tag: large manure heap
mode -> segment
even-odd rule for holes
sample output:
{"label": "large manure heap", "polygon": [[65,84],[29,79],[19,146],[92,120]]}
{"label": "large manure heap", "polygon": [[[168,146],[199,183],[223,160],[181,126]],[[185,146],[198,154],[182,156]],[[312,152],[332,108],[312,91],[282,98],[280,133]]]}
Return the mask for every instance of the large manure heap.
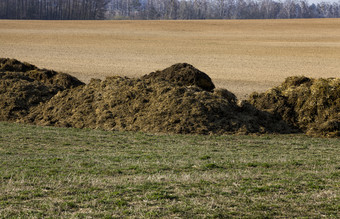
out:
{"label": "large manure heap", "polygon": [[[293,102],[285,101],[279,107],[275,98],[266,94],[253,94],[249,101],[242,101],[239,105],[234,94],[225,89],[216,89],[209,76],[190,65],[185,63],[177,64],[163,70],[154,72],[139,78],[130,78],[117,76],[109,77],[104,80],[93,79],[86,85],[70,75],[39,68],[33,65],[12,59],[0,59],[0,103],[1,109],[0,120],[5,121],[23,122],[40,125],[83,128],[95,128],[107,130],[121,130],[166,133],[201,134],[225,134],[238,133],[242,134],[255,133],[291,133],[299,131],[306,131],[313,134],[318,133],[325,136],[339,136],[339,79],[324,80],[335,89],[335,95],[329,102],[336,101],[323,106],[333,115],[325,114],[322,118],[323,123],[332,124],[332,128],[315,129],[302,127],[300,123],[285,117],[280,110],[293,104]],[[324,98],[323,103],[330,97],[328,92]],[[316,122],[316,118],[310,121]]]}

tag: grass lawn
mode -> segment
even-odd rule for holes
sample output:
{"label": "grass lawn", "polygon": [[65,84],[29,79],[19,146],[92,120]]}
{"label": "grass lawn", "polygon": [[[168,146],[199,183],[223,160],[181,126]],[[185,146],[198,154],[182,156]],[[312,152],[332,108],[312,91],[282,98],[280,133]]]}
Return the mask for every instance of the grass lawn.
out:
{"label": "grass lawn", "polygon": [[272,217],[340,218],[340,139],[309,138],[304,135],[226,136],[176,135],[161,135],[126,132],[111,132],[95,130],[31,126],[0,122],[0,218],[16,217],[52,217],[97,217],[101,218],[130,217],[136,218],[164,217],[168,218],[179,217],[191,218],[196,217],[214,217],[218,218],[239,217],[256,218]]}

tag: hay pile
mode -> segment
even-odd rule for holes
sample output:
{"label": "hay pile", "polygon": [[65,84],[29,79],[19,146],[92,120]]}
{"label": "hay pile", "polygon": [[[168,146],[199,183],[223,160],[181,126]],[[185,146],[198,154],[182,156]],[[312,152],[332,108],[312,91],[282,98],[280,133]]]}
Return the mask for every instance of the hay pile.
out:
{"label": "hay pile", "polygon": [[327,79],[313,79],[301,76],[302,77],[290,77],[286,79],[286,81],[279,86],[271,89],[269,91],[260,94],[254,93],[250,95],[249,102],[258,109],[266,111],[279,117],[288,123],[298,128],[309,135],[317,136],[340,137],[340,79],[331,78]]}
{"label": "hay pile", "polygon": [[[153,72],[140,78],[131,78],[115,76],[106,78],[105,80],[93,79],[87,86],[75,78],[66,74],[38,68],[32,65],[9,59],[0,59],[0,105],[1,109],[0,120],[7,121],[15,121],[43,125],[50,125],[63,127],[94,128],[109,130],[122,130],[152,132],[192,134],[269,133],[291,133],[297,131],[296,127],[309,133],[321,133],[330,136],[339,136],[339,79],[318,80],[303,78],[290,78],[282,85],[264,94],[253,94],[249,101],[242,101],[239,105],[234,94],[225,89],[216,89],[209,76],[190,65],[185,63],[176,64],[162,71]],[[315,107],[311,101],[317,101]],[[303,100],[300,95],[306,95]]]}
{"label": "hay pile", "polygon": [[0,58],[0,109],[1,107],[0,116],[0,120],[5,121],[16,121],[22,119],[28,115],[32,107],[34,107],[49,100],[60,91],[84,84],[72,76],[63,73],[59,73],[49,70],[43,69],[39,69],[35,66],[27,63],[22,63],[14,59],[10,59]]}

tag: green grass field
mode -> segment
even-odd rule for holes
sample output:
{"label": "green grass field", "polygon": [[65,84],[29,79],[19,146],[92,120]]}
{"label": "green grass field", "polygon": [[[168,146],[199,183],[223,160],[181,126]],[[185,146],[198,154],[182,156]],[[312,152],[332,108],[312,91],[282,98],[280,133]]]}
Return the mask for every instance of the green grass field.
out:
{"label": "green grass field", "polygon": [[228,136],[174,135],[161,135],[125,132],[111,132],[96,130],[30,126],[0,122],[0,218],[18,217],[27,218],[93,217],[106,218],[124,217],[141,218],[163,217],[167,218],[180,217],[191,218],[195,217],[212,218],[244,217],[251,218],[295,217],[318,218],[340,218],[340,139],[311,138],[301,135]]}

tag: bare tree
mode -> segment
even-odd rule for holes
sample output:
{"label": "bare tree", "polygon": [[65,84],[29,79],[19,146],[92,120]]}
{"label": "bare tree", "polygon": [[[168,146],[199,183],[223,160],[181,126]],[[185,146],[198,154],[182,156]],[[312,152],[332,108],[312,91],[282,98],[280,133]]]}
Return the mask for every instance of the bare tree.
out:
{"label": "bare tree", "polygon": [[340,1],[331,3],[323,2],[316,5],[307,3],[307,0],[203,0],[0,0],[0,19],[246,19],[264,19],[287,18],[295,18],[340,17]]}

